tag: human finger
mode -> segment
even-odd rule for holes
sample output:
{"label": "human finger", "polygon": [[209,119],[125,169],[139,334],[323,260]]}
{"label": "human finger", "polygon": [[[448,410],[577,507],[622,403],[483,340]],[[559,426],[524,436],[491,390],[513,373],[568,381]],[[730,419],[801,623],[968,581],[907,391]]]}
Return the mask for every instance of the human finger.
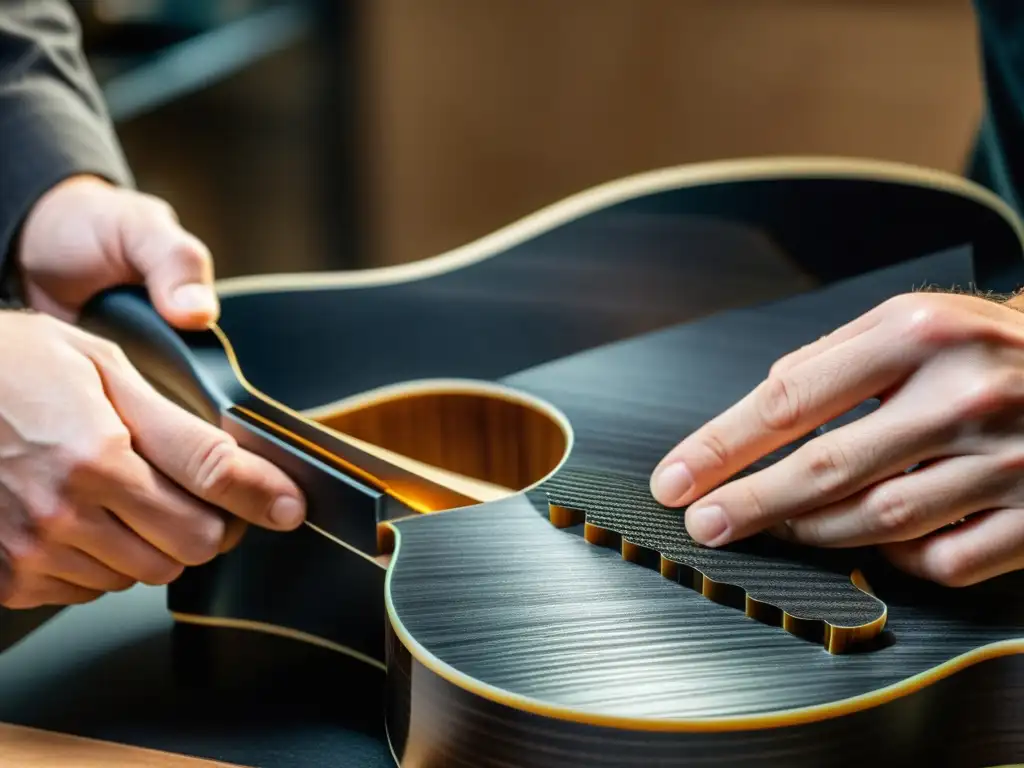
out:
{"label": "human finger", "polygon": [[6,598],[0,597],[0,605],[13,610],[37,608],[46,605],[75,605],[89,603],[102,596],[104,592],[90,589],[47,575],[32,575],[16,588]]}
{"label": "human finger", "polygon": [[279,530],[292,530],[302,523],[305,516],[305,504],[300,490],[284,472],[269,462],[239,447],[232,437],[222,430],[189,413],[158,393],[127,360],[119,348],[105,343],[93,346],[90,355],[96,361],[111,403],[132,435],[134,450],[169,479],[200,500],[262,527]]}
{"label": "human finger", "polygon": [[156,547],[103,507],[93,506],[79,509],[74,521],[54,536],[56,540],[76,547],[112,570],[136,581],[150,585],[164,585],[173,581],[184,571],[184,565]]}
{"label": "human finger", "polygon": [[26,571],[52,576],[64,582],[100,592],[111,592],[122,591],[132,586],[135,580],[110,568],[86,553],[68,545],[53,542],[49,542],[13,564]]}
{"label": "human finger", "polygon": [[8,555],[6,549],[0,549],[0,606],[14,610],[29,609],[47,605],[70,605],[90,602],[101,596],[104,592],[77,585],[48,574],[17,572],[8,562]]}
{"label": "human finger", "polygon": [[1006,504],[1019,491],[1020,481],[1011,474],[997,457],[989,455],[969,455],[937,460],[916,471],[898,475],[818,510],[786,520],[775,533],[788,540],[819,547],[855,547],[913,540],[925,536],[974,513]]}
{"label": "human finger", "polygon": [[906,344],[879,325],[871,330],[840,343],[782,373],[772,375],[736,404],[701,427],[668,452],[652,473],[651,492],[665,506],[680,506],[700,497],[758,459],[784,446],[891,386],[901,378],[912,364]]}
{"label": "human finger", "polygon": [[[73,434],[66,437],[51,462],[64,478],[47,494],[36,493],[27,510],[32,530],[37,530],[42,538],[82,549],[109,567],[148,583],[164,583],[180,574],[178,566],[205,562],[218,554],[225,526],[220,512],[176,486],[135,452],[131,434],[105,395],[111,393],[109,385],[100,390],[99,403],[95,403]],[[97,377],[97,384],[105,383],[99,366],[90,369]],[[89,344],[102,342],[88,337]],[[120,526],[111,515],[118,517]]]}
{"label": "human finger", "polygon": [[962,523],[922,538],[882,545],[881,550],[897,567],[915,576],[951,587],[965,587],[1024,568],[1024,508],[1002,508],[975,514]]}
{"label": "human finger", "polygon": [[811,359],[840,344],[866,332],[876,327],[882,320],[885,305],[880,305],[874,308],[813,341],[802,346],[779,359],[772,367],[772,372],[779,374],[789,370],[807,360]]}
{"label": "human finger", "polygon": [[187,492],[159,472],[138,454],[128,453],[121,457],[116,467],[111,467],[111,481],[96,489],[96,498],[99,503],[145,540],[177,562],[186,565],[197,565],[207,562],[218,554],[225,532],[225,519],[218,510]]}
{"label": "human finger", "polygon": [[787,456],[759,471],[729,482],[701,498],[685,511],[685,521],[688,532],[696,541],[709,546],[718,546],[756,533],[838,502],[941,452],[943,448],[945,422],[933,417],[928,408],[904,401],[885,405],[869,415],[809,441]]}
{"label": "human finger", "polygon": [[125,258],[143,277],[155,308],[168,322],[177,327],[192,329],[202,328],[216,320],[219,313],[219,304],[213,286],[213,261],[208,248],[200,239],[182,227],[172,209],[166,202],[148,195],[136,195],[131,206],[124,210],[120,223]]}

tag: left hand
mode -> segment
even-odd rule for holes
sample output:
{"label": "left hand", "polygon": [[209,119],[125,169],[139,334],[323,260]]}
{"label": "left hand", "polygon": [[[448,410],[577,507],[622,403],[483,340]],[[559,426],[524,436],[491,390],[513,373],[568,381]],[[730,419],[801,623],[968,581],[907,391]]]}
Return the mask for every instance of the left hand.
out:
{"label": "left hand", "polygon": [[[158,313],[175,328],[201,330],[219,318],[219,305],[214,288],[213,260],[208,248],[180,224],[172,207],[160,198],[131,189],[119,188],[95,176],[78,174],[52,187],[35,203],[25,221],[15,254],[28,307],[73,324],[82,306],[97,293],[115,285],[144,283]],[[231,484],[237,497],[260,498],[257,494],[292,485],[277,469],[237,448],[233,441],[187,420],[175,422],[180,431],[190,422],[193,428],[179,434],[178,447],[224,444],[222,465],[231,468],[222,482]],[[225,511],[225,531],[222,552],[236,546],[247,526],[246,518]],[[156,430],[170,419],[180,419],[174,410],[158,415],[151,408],[144,421],[146,428]]]}
{"label": "left hand", "polygon": [[17,251],[27,302],[33,308],[72,323],[83,304],[100,291],[115,285],[145,282],[154,307],[174,327],[199,330],[218,318],[219,308],[213,286],[212,257],[203,242],[180,226],[173,210],[164,200],[134,190],[118,188],[92,176],[75,176],[53,187],[36,203],[26,221]]}
{"label": "left hand", "polygon": [[[964,294],[912,293],[893,298],[832,333],[778,360],[758,388],[675,446],[659,464],[651,478],[651,493],[665,506],[690,505],[684,515],[689,534],[699,542],[714,547],[764,531],[804,544],[828,547],[878,545],[891,561],[907,572],[949,586],[966,586],[1024,567],[1024,312],[1014,306]],[[863,418],[818,436],[771,466],[731,482],[724,482],[758,459],[808,433],[872,397],[880,399],[881,407]]]}

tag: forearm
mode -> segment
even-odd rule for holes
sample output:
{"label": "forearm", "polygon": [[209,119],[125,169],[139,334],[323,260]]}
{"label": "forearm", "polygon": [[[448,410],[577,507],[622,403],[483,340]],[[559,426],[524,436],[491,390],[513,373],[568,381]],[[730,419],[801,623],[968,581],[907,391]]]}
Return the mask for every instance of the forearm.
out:
{"label": "forearm", "polygon": [[0,277],[6,277],[12,265],[19,228],[33,205],[46,191],[65,178],[78,174],[93,174],[122,185],[134,184],[97,85],[82,53],[78,21],[69,5],[62,0],[5,0],[0,6]]}

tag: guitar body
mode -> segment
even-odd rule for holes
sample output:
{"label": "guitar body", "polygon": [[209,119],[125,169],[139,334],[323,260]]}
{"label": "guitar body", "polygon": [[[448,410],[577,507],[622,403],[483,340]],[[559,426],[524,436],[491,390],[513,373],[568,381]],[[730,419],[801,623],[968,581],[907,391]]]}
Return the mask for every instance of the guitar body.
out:
{"label": "guitar body", "polygon": [[[394,752],[409,766],[697,766],[862,766],[866,760],[883,765],[993,766],[1024,762],[1024,572],[961,590],[946,589],[901,575],[868,552],[828,553],[842,574],[857,566],[888,613],[885,629],[870,641],[828,654],[818,634],[800,638],[782,627],[779,615],[748,616],[742,598],[695,588],[690,576],[665,578],[656,559],[646,560],[621,542],[652,537],[655,504],[642,494],[651,465],[681,436],[743,395],[776,358],[922,279],[951,286],[970,280],[970,257],[956,250],[771,305],[728,313],[576,356],[504,379],[507,383],[563,408],[577,435],[571,453],[548,485],[489,504],[392,522],[396,542],[385,595],[388,617],[388,733]],[[566,489],[556,481],[578,472],[588,474],[592,498],[573,505],[599,511],[604,500],[626,512],[616,521],[619,535],[599,542],[556,527],[548,520],[551,502],[565,503]],[[788,576],[774,567],[761,595],[781,605],[791,596],[778,584]],[[793,584],[819,603],[807,610],[823,610],[821,573]],[[837,603],[857,596],[828,593]],[[757,575],[737,573],[733,585]]]}
{"label": "guitar body", "polygon": [[195,643],[216,643],[217,626],[272,632],[337,650],[380,669],[387,688],[387,732],[396,763],[409,766],[859,765],[865,762],[995,765],[1024,760],[1024,581],[1015,575],[963,590],[943,589],[894,573],[868,551],[820,553],[785,549],[765,537],[709,554],[684,537],[680,511],[660,509],[644,491],[652,466],[676,441],[756,386],[774,360],[890,297],[932,283],[1009,291],[1024,281],[1021,226],[1004,204],[978,188],[949,176],[883,163],[786,159],[693,166],[634,177],[586,192],[456,251],[412,265],[348,274],[266,276],[222,281],[222,329],[250,386],[330,431],[353,438],[453,483],[478,502],[380,520],[375,541],[343,534],[357,506],[320,509],[312,523],[286,535],[251,528],[235,551],[187,572],[168,589],[168,605],[188,641],[182,658],[195,675]]}

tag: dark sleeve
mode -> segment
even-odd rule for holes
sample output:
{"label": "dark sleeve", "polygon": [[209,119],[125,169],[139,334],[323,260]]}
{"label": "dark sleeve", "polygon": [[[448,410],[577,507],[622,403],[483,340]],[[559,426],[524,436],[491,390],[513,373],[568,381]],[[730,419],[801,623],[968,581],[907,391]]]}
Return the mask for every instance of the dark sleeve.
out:
{"label": "dark sleeve", "polygon": [[1019,0],[974,0],[981,53],[984,89],[984,111],[968,173],[971,178],[991,189],[1021,214],[1024,191],[1024,3]]}
{"label": "dark sleeve", "polygon": [[9,275],[13,250],[21,224],[35,202],[52,186],[71,175],[89,173],[126,187],[134,183],[96,83],[82,53],[80,24],[70,5],[63,0],[0,0],[0,280]]}

